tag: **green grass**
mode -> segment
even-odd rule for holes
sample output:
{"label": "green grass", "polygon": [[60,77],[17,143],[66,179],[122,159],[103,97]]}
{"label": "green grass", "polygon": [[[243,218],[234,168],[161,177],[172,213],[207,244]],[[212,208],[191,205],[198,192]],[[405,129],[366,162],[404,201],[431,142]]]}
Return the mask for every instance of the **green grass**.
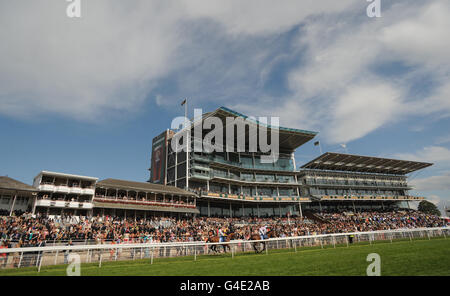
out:
{"label": "green grass", "polygon": [[[405,240],[390,242],[377,242],[371,245],[367,243],[348,246],[342,245],[335,248],[328,246],[323,249],[319,247],[307,248],[298,248],[296,253],[294,249],[286,250],[271,250],[268,255],[264,254],[242,253],[238,254],[232,259],[230,254],[203,256],[198,256],[196,261],[191,257],[165,258],[155,259],[152,265],[149,259],[130,261],[104,262],[99,269],[98,263],[82,264],[81,271],[81,276],[102,276],[107,275],[120,276],[124,275],[133,276],[161,276],[165,275],[174,276],[198,276],[205,275],[212,276],[216,275],[231,276],[241,275],[246,276],[289,276],[306,275],[310,276],[327,275],[366,276],[366,268],[371,263],[366,261],[367,255],[371,253],[378,253],[381,258],[381,275],[388,276],[401,276],[431,275],[446,276],[450,275],[450,239],[436,238],[430,240]],[[42,267],[41,272],[37,274],[37,269],[32,267],[28,268],[1,270],[0,275],[23,276],[37,275],[48,276],[62,276],[66,274],[66,265]]]}

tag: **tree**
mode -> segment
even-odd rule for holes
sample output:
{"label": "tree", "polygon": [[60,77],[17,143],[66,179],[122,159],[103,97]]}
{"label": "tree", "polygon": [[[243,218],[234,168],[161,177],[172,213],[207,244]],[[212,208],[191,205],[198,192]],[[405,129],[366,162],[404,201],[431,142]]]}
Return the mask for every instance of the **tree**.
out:
{"label": "tree", "polygon": [[441,212],[439,210],[436,206],[436,205],[428,201],[424,200],[420,202],[418,208],[419,211],[424,213],[439,216],[441,216]]}

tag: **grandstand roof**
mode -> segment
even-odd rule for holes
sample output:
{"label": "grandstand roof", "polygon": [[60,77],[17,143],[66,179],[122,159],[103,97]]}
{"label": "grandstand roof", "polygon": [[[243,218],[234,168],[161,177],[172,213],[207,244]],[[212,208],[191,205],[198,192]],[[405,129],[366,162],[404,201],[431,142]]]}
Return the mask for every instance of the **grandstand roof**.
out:
{"label": "grandstand roof", "polygon": [[339,171],[350,171],[374,173],[404,175],[427,167],[432,165],[432,163],[400,160],[375,157],[355,155],[327,152],[313,160],[302,166],[303,169],[313,169]]}
{"label": "grandstand roof", "polygon": [[35,178],[40,176],[42,175],[55,177],[64,178],[69,178],[83,180],[93,181],[97,181],[99,179],[95,177],[83,176],[79,175],[62,173],[49,171],[41,171]]}
{"label": "grandstand roof", "polygon": [[25,191],[36,192],[35,188],[29,185],[16,180],[6,176],[0,176],[0,189],[10,190],[21,191]]}
{"label": "grandstand roof", "polygon": [[109,178],[104,180],[99,181],[96,186],[97,188],[102,187],[119,189],[126,190],[140,191],[144,192],[153,193],[161,193],[178,195],[191,196],[195,196],[195,194],[189,191],[184,190],[177,187],[144,182],[139,182],[114,179]]}
{"label": "grandstand roof", "polygon": [[[314,138],[318,133],[316,132],[298,129],[283,127],[279,126],[279,136],[280,152],[291,152],[295,151],[295,149]],[[273,127],[272,125],[263,123],[248,116],[235,111],[225,107],[220,107],[214,111],[203,114],[203,120],[209,117],[213,117],[214,116],[223,119],[224,124],[223,128],[226,132],[226,128],[225,119],[228,117],[240,117],[247,120],[252,123],[259,125],[264,126],[268,128],[269,136],[270,138],[270,131]],[[198,119],[194,119],[194,125],[199,122]],[[248,135],[246,135],[246,140],[248,144]],[[235,139],[237,136],[235,134]]]}

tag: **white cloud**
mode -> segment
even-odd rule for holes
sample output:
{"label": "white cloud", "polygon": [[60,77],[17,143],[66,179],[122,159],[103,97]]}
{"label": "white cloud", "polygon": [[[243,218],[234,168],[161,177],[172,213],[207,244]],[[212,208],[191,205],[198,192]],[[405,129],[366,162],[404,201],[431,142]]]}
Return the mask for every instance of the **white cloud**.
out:
{"label": "white cloud", "polygon": [[450,192],[450,172],[446,172],[446,173],[442,175],[434,176],[418,179],[411,180],[410,185],[414,186],[415,190],[422,191],[434,191],[449,190]]}
{"label": "white cloud", "polygon": [[446,166],[450,165],[450,151],[448,148],[440,146],[428,146],[414,153],[401,153],[395,154],[396,158],[414,161],[427,162],[433,163],[437,166]]}
{"label": "white cloud", "polygon": [[[446,49],[449,41],[444,37],[449,29],[448,2],[436,0],[425,3],[401,1],[383,9],[383,19],[370,19],[365,16],[366,3],[358,0],[337,1],[333,0],[288,0],[280,3],[269,0],[190,0],[176,1],[170,0],[134,1],[133,6],[121,1],[93,1],[86,3],[83,18],[78,21],[65,16],[66,1],[19,1],[1,3],[0,20],[5,26],[0,26],[0,112],[12,116],[28,117],[32,114],[55,113],[84,120],[96,120],[108,115],[138,110],[147,97],[153,98],[158,106],[167,106],[182,95],[190,94],[194,103],[200,100],[234,106],[240,111],[250,110],[253,115],[282,115],[281,123],[288,126],[321,131],[329,142],[350,141],[361,137],[393,121],[426,112],[442,114],[443,110],[450,111],[448,75],[450,64]],[[412,86],[402,79],[387,79],[372,72],[373,65],[391,60],[400,60],[418,67],[410,75],[426,74],[440,82],[428,98],[410,99],[407,90]],[[274,98],[262,89],[279,60],[296,60],[302,60],[288,75],[288,95]],[[300,24],[297,41],[280,54],[276,37],[285,33]],[[174,94],[168,95],[158,89],[160,80],[183,72],[175,79]],[[254,41],[269,40],[261,47]],[[248,83],[252,79],[259,83]]]}
{"label": "white cloud", "polygon": [[[301,49],[303,63],[289,74],[289,86],[293,94],[283,99],[277,98],[275,107],[270,109],[272,113],[283,114],[281,120],[293,126],[302,127],[321,131],[327,141],[334,144],[358,139],[387,124],[416,116],[432,114],[437,118],[441,116],[450,116],[450,85],[449,80],[450,64],[447,52],[450,47],[450,41],[441,37],[448,35],[450,24],[449,14],[450,6],[448,2],[438,0],[426,2],[399,1],[383,11],[383,19],[375,20],[355,16],[350,10],[345,17],[341,15],[307,19],[299,36],[297,47]],[[412,68],[401,76],[385,76],[373,70],[378,66],[396,62]],[[435,83],[429,95],[411,95],[411,91],[422,77],[426,77]],[[236,107],[252,109],[243,107],[241,102]],[[261,102],[267,102],[266,97]]]}
{"label": "white cloud", "polygon": [[336,13],[347,9],[359,0],[323,0],[319,1],[315,0],[285,0],[280,2],[269,0],[229,0],[225,1],[221,0],[184,0],[188,16],[195,18],[207,18],[218,22],[223,25],[229,34],[234,35],[245,34],[249,35],[256,34],[269,34],[278,33],[287,30],[298,23],[311,15]]}
{"label": "white cloud", "polygon": [[334,112],[334,117],[331,123],[335,128],[328,130],[328,140],[335,143],[340,142],[345,143],[363,136],[374,130],[380,126],[396,119],[397,112],[401,107],[401,95],[399,91],[388,84],[382,83],[373,85],[359,85],[349,87],[346,92],[339,99]]}
{"label": "white cloud", "polygon": [[67,1],[8,1],[0,10],[0,18],[5,25],[0,25],[0,35],[2,42],[0,49],[0,112],[10,115],[28,116],[40,112],[53,112],[71,116],[81,119],[92,119],[101,114],[107,115],[111,110],[135,110],[142,102],[152,86],[151,81],[170,72],[172,64],[168,63],[179,44],[176,22],[180,15],[170,10],[174,6],[163,1],[140,2],[132,9],[124,3],[118,1],[111,4],[105,1],[82,2],[82,19],[69,19],[65,13]]}
{"label": "white cloud", "polygon": [[[319,4],[311,0],[304,2],[289,0],[281,5],[272,1],[241,1],[193,0],[175,1],[171,0],[135,1],[131,5],[122,1],[82,1],[82,19],[70,19],[65,15],[68,2],[47,0],[39,1],[18,1],[2,1],[0,12],[0,35],[2,42],[0,49],[0,112],[10,116],[29,117],[38,113],[56,113],[84,120],[95,120],[114,111],[136,111],[160,80],[181,67],[201,67],[213,63],[215,56],[204,57],[201,52],[184,50],[191,45],[188,25],[204,20],[222,25],[231,40],[239,35],[265,35],[285,31],[309,15],[345,10],[355,0],[345,0],[338,4],[333,0],[326,0]],[[191,78],[189,82],[201,82],[198,78]],[[232,90],[239,91],[240,87],[228,86]],[[224,70],[205,67],[213,72]],[[227,51],[223,47],[217,54]],[[191,64],[199,61],[200,56],[201,65]],[[238,71],[229,71],[230,76]],[[195,56],[184,56],[188,52]],[[205,85],[197,85],[200,90]]]}
{"label": "white cloud", "polygon": [[450,134],[448,135],[444,135],[437,138],[435,142],[438,145],[443,144],[450,143]]}
{"label": "white cloud", "polygon": [[410,64],[414,64],[425,65],[433,70],[443,66],[447,67],[450,63],[450,57],[447,52],[450,47],[450,40],[442,37],[448,35],[448,29],[450,26],[450,7],[447,1],[442,1],[430,1],[427,5],[415,10],[404,19],[390,26],[383,29],[380,39],[389,50],[390,54],[394,54]]}

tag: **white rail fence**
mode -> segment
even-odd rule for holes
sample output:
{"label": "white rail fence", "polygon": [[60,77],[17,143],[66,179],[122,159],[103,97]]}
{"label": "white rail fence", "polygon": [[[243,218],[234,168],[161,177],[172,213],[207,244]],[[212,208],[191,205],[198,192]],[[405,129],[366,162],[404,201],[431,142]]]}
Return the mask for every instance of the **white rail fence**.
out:
{"label": "white rail fence", "polygon": [[[443,227],[439,228],[425,228],[362,232],[315,235],[293,237],[275,238],[248,241],[238,240],[222,243],[191,242],[187,243],[151,243],[117,244],[80,245],[72,246],[56,246],[0,249],[0,268],[17,268],[35,266],[40,271],[41,266],[68,264],[68,254],[75,253],[79,255],[82,263],[98,263],[100,267],[102,262],[128,260],[148,259],[151,265],[155,259],[160,258],[187,256],[193,256],[193,260],[197,260],[197,256],[217,253],[211,249],[216,248],[218,252],[223,252],[224,246],[228,246],[226,251],[231,254],[231,258],[241,253],[257,250],[269,254],[271,250],[280,249],[293,249],[296,253],[298,248],[309,247],[315,247],[326,248],[340,246],[348,246],[354,243],[364,243],[371,244],[376,241],[390,241],[404,239],[412,241],[416,239],[429,239],[437,237],[447,238],[450,234],[450,227]],[[266,245],[264,249],[262,242]]]}

